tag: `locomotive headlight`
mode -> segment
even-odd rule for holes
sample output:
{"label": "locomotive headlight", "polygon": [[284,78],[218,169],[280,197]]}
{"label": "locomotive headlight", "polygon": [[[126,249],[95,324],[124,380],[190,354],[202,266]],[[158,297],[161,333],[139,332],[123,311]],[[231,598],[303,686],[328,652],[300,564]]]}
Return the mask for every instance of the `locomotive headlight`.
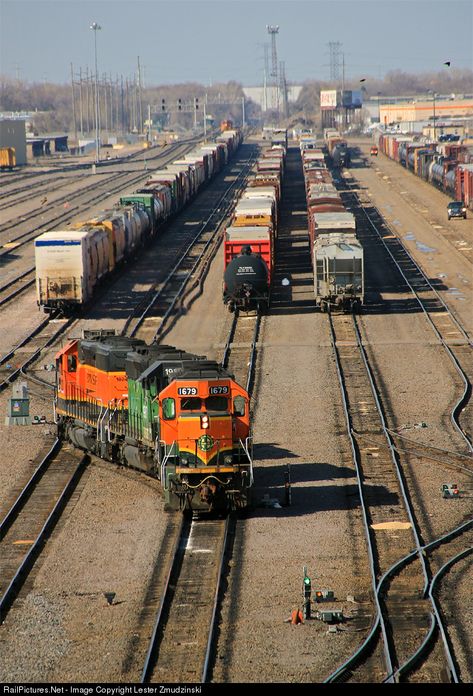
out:
{"label": "locomotive headlight", "polygon": [[201,428],[204,429],[208,429],[209,427],[209,416],[207,415],[202,415],[201,418]]}
{"label": "locomotive headlight", "polygon": [[230,455],[226,455],[224,458],[224,464],[229,465],[233,464],[232,463],[232,456]]}

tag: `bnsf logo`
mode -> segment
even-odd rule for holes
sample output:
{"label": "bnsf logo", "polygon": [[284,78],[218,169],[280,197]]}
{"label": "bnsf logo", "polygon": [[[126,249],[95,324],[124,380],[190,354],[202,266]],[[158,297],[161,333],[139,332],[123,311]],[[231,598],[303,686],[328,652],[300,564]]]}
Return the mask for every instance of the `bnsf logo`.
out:
{"label": "bnsf logo", "polygon": [[94,373],[87,372],[86,382],[91,385],[95,386],[97,383],[97,375]]}

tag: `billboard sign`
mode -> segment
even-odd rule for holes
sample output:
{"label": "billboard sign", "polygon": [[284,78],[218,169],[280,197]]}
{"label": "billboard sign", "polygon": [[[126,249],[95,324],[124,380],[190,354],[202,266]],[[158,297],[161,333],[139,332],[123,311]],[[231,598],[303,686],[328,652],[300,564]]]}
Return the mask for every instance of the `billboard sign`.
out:
{"label": "billboard sign", "polygon": [[342,94],[342,104],[344,108],[353,109],[357,109],[362,107],[362,92],[360,91],[344,90]]}
{"label": "billboard sign", "polygon": [[325,90],[320,92],[320,106],[321,110],[335,109],[337,106],[337,90]]}

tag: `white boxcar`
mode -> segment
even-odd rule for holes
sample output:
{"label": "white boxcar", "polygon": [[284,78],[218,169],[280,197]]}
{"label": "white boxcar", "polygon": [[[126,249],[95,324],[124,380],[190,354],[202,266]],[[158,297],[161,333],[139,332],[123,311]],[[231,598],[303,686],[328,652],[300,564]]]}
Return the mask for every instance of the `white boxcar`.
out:
{"label": "white boxcar", "polygon": [[46,312],[57,308],[68,310],[80,307],[91,299],[95,287],[100,280],[109,271],[109,239],[107,231],[100,227],[84,227],[77,230],[63,230],[46,232],[35,239],[35,253],[37,302]]}
{"label": "white boxcar", "polygon": [[359,310],[364,301],[364,263],[363,248],[360,242],[354,234],[338,234],[334,232],[317,237],[314,246],[314,288],[316,305],[323,311],[332,310],[340,310],[344,311]]}

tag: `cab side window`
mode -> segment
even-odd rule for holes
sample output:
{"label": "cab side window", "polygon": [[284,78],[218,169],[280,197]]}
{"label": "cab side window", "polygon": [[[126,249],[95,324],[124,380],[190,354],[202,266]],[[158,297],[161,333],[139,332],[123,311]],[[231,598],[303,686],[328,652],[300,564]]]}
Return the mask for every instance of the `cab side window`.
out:
{"label": "cab side window", "polygon": [[175,407],[175,400],[172,398],[165,398],[162,403],[162,411],[164,420],[173,420],[176,414]]}
{"label": "cab side window", "polygon": [[244,416],[245,414],[245,399],[241,396],[236,396],[233,401],[233,407],[234,415],[239,416]]}
{"label": "cab side window", "polygon": [[68,355],[67,358],[67,368],[68,372],[76,372],[77,368],[77,359],[76,355]]}

